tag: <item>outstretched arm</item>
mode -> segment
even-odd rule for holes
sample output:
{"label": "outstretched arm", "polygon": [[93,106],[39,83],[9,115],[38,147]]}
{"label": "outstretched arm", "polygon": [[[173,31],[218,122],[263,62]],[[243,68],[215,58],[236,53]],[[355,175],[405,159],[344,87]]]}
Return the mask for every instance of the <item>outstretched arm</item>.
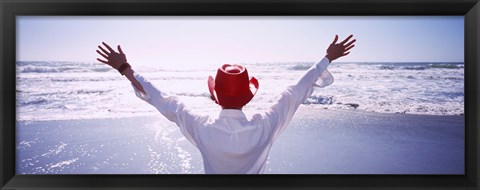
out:
{"label": "outstretched arm", "polygon": [[279,100],[272,106],[270,110],[265,113],[266,121],[266,125],[271,127],[271,135],[274,141],[278,137],[288,124],[300,105],[313,93],[313,87],[318,79],[322,83],[321,87],[327,86],[333,82],[333,78],[327,68],[327,67],[332,61],[349,54],[349,50],[353,48],[354,46],[355,39],[348,41],[354,36],[351,35],[341,42],[337,44],[338,36],[337,34],[332,42],[327,49],[327,53],[325,57],[311,67],[296,84],[288,87],[287,90],[282,93]]}
{"label": "outstretched arm", "polygon": [[[130,66],[125,65],[123,64],[128,64],[126,57],[121,48],[119,44],[118,47],[118,53],[107,44],[103,42],[102,43],[105,47],[104,49],[102,46],[98,46],[99,50],[95,51],[104,58],[107,60],[105,60],[98,58],[97,59],[97,60],[110,66],[117,70],[122,69],[121,74],[126,76],[129,81],[138,89],[143,93],[145,94],[145,92],[142,85],[141,85],[139,81],[137,81],[133,74],[134,72]],[[122,68],[122,65],[124,65],[124,68]]]}
{"label": "outstretched arm", "polygon": [[118,46],[118,52],[115,52],[110,46],[105,43],[101,43],[106,47],[98,46],[97,53],[106,59],[97,59],[97,60],[110,66],[118,70],[121,74],[126,76],[130,80],[134,87],[135,92],[138,97],[153,106],[163,115],[169,120],[176,123],[180,128],[181,131],[190,142],[196,146],[197,132],[197,126],[200,126],[208,121],[208,116],[202,116],[191,112],[182,102],[177,99],[177,97],[166,93],[157,88],[149,81],[139,74],[134,72],[128,64],[127,61],[126,56],[123,52],[120,46]]}

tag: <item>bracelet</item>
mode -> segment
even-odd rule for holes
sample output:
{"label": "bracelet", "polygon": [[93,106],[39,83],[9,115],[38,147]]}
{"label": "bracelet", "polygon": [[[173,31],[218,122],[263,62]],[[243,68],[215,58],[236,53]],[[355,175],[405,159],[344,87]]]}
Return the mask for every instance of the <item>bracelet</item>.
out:
{"label": "bracelet", "polygon": [[124,74],[123,73],[125,69],[130,68],[132,67],[127,63],[125,63],[121,65],[118,70],[123,77]]}

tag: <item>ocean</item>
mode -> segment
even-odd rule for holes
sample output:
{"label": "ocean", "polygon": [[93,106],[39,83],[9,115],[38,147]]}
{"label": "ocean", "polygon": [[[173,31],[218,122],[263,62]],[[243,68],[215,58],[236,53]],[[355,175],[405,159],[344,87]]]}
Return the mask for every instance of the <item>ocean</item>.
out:
{"label": "ocean", "polygon": [[[464,64],[445,62],[368,62],[364,63],[356,62],[334,62],[328,68],[336,80],[333,84],[325,88],[316,88],[311,97],[304,102],[305,106],[319,109],[342,110],[356,109],[369,112],[429,115],[464,115]],[[16,95],[17,121],[40,121],[130,117],[155,115],[159,113],[151,106],[137,98],[129,81],[109,66],[100,63],[29,61],[18,61],[16,65]],[[217,114],[220,108],[210,98],[207,86],[208,75],[214,76],[219,65],[207,64],[183,64],[175,65],[161,64],[146,66],[137,66],[132,62],[133,69],[153,82],[159,89],[177,96],[193,109],[205,114]],[[295,83],[314,62],[284,62],[282,63],[244,63],[250,75],[256,77],[261,85],[257,94],[244,109],[247,115],[264,110],[271,106],[286,87]]]}
{"label": "ocean", "polygon": [[[303,103],[286,129],[271,148],[265,171],[266,174],[464,174],[464,63],[340,63],[334,62],[328,67],[336,82],[325,88],[315,88],[312,96]],[[156,109],[136,97],[129,81],[107,65],[99,63],[57,62],[17,62],[16,101],[17,108],[16,137],[16,173],[21,174],[199,174],[204,173],[201,153],[184,138],[177,126],[160,115]],[[217,115],[221,108],[211,100],[207,86],[208,75],[215,75],[218,65],[163,65],[137,66],[132,62],[134,70],[148,79],[163,91],[177,96],[198,113]],[[250,74],[259,80],[260,88],[250,103],[243,109],[247,116],[263,111],[273,104],[283,90],[297,81],[313,63],[309,62],[290,63],[267,63],[245,64]]]}

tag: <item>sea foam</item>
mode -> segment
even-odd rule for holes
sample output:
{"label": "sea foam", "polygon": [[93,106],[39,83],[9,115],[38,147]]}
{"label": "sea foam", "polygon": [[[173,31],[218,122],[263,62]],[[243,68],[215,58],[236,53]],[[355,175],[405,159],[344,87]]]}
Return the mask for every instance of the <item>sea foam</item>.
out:
{"label": "sea foam", "polygon": [[[436,115],[462,115],[464,111],[464,63],[343,63],[333,62],[328,68],[336,80],[333,84],[325,88],[314,88],[314,93],[303,103],[313,108],[326,109],[355,109],[383,113],[402,113]],[[16,92],[18,120],[54,120],[138,116],[159,114],[156,109],[136,97],[130,82],[113,69],[103,64],[97,63],[53,62],[17,62],[17,88]],[[193,64],[169,68],[168,65],[133,66],[135,70],[149,80],[162,91],[176,96],[188,106],[200,113],[210,113],[218,111],[218,107],[210,98],[207,83],[207,76],[215,76],[216,66],[197,65]],[[245,110],[262,111],[268,109],[287,86],[295,84],[308,68],[312,67],[313,62],[294,62],[290,63],[245,63],[250,75],[259,79],[260,88]]]}

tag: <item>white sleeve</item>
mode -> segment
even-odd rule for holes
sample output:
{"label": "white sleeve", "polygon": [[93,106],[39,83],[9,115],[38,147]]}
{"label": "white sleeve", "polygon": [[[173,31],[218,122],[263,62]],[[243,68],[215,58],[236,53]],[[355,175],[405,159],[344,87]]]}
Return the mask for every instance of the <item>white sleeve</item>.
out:
{"label": "white sleeve", "polygon": [[300,79],[296,85],[290,86],[281,95],[279,99],[265,114],[262,118],[264,119],[264,123],[269,127],[271,136],[273,142],[281,134],[290,121],[300,105],[312,94],[314,86],[321,87],[325,87],[333,83],[334,80],[332,74],[326,69],[330,62],[327,58],[323,58],[322,60],[318,62],[308,70],[304,76]]}
{"label": "white sleeve", "polygon": [[139,90],[132,84],[135,91],[136,96],[145,101],[153,106],[163,115],[169,120],[176,123],[179,127],[183,135],[193,144],[198,147],[197,145],[198,135],[198,128],[205,124],[208,120],[208,116],[203,116],[196,114],[192,113],[182,102],[180,102],[176,96],[169,95],[163,92],[158,89],[150,82],[140,75],[134,72],[134,76],[136,79],[142,86],[146,94],[144,94]]}

